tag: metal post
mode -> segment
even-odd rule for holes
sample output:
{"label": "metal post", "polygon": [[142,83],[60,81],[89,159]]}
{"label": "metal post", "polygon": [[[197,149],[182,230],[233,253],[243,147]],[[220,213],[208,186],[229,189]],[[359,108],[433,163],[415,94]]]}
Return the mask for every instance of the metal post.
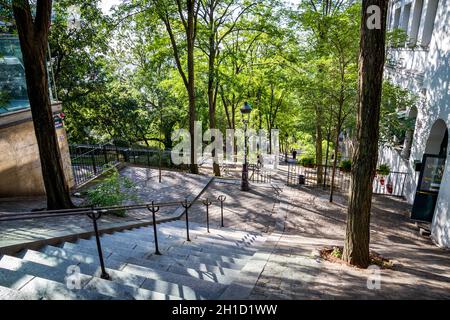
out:
{"label": "metal post", "polygon": [[186,198],[182,205],[185,210],[186,222],[186,229],[187,237],[187,241],[191,241],[189,235],[189,226],[188,213],[188,209],[190,205],[189,204],[187,198]]}
{"label": "metal post", "polygon": [[212,203],[207,197],[203,202],[203,203],[206,207],[206,216],[207,228],[207,232],[210,233],[209,226],[209,207]]}
{"label": "metal post", "polygon": [[248,172],[247,153],[247,122],[248,121],[244,120],[244,161],[242,173],[241,190],[244,191],[249,191]]}
{"label": "metal post", "polygon": [[94,229],[96,240],[97,247],[99,258],[101,269],[101,278],[107,280],[111,279],[109,275],[106,271],[103,256],[102,250],[99,233],[98,231],[97,220],[101,218],[102,212],[95,210],[94,211],[94,207],[91,208],[91,212],[87,214],[89,218],[91,218],[93,222]]}
{"label": "metal post", "polygon": [[103,150],[105,162],[106,165],[108,162],[108,156],[106,148],[106,146],[103,146]]}
{"label": "metal post", "polygon": [[94,148],[91,152],[91,157],[92,163],[94,174],[95,175],[97,175],[97,168],[95,156],[95,150]]}
{"label": "metal post", "polygon": [[221,226],[223,229],[224,225],[223,210],[223,204],[226,199],[226,196],[222,195],[221,194],[218,198],[219,202],[220,200],[221,210]]}
{"label": "metal post", "polygon": [[151,206],[147,206],[147,209],[152,212],[152,217],[154,234],[155,252],[156,255],[161,255],[160,250],[159,252],[157,233],[156,220],[155,213],[159,211],[160,207],[154,205],[154,201],[152,201]]}
{"label": "metal post", "polygon": [[326,157],[325,166],[324,179],[323,188],[326,189],[326,185],[327,173],[328,167],[329,149],[330,131],[328,131],[327,136],[327,142]]}

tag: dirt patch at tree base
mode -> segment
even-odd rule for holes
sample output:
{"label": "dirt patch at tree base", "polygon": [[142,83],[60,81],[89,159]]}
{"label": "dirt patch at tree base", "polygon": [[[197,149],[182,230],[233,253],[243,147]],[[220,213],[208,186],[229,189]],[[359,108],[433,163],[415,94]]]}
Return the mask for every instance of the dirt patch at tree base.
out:
{"label": "dirt patch at tree base", "polygon": [[[342,259],[343,247],[339,246],[335,246],[333,247],[327,247],[320,250],[320,257],[325,260],[331,262],[345,265],[360,269],[360,268],[349,264]],[[393,269],[394,265],[392,261],[383,257],[379,254],[371,250],[369,254],[370,258],[370,265],[375,265],[383,269]]]}

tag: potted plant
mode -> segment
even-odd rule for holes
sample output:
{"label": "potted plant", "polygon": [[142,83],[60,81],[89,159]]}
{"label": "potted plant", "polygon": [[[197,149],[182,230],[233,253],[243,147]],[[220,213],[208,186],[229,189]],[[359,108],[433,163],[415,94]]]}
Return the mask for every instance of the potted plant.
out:
{"label": "potted plant", "polygon": [[385,177],[389,175],[390,173],[390,169],[389,165],[385,164],[380,164],[377,170],[377,173],[380,177],[380,184],[383,186],[385,182]]}
{"label": "potted plant", "polygon": [[351,169],[352,165],[351,160],[343,160],[341,161],[339,166],[341,171],[344,172],[351,172]]}

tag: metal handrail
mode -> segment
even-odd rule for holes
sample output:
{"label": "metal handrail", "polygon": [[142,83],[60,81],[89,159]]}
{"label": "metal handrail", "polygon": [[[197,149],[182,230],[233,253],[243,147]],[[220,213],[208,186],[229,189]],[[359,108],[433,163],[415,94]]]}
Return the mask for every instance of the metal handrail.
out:
{"label": "metal handrail", "polygon": [[202,201],[200,200],[188,201],[187,198],[182,201],[177,201],[157,203],[153,201],[151,203],[134,205],[102,207],[94,207],[94,206],[60,210],[49,210],[34,212],[4,212],[0,213],[0,222],[35,219],[55,217],[83,215],[85,214],[92,220],[101,270],[101,278],[109,280],[110,276],[106,271],[98,226],[97,221],[101,218],[103,214],[120,210],[148,209],[152,214],[152,218],[154,234],[155,254],[161,255],[158,244],[156,221],[156,213],[163,207],[175,206],[181,204],[185,210],[182,215],[184,214],[186,218],[186,225],[187,241],[191,241],[189,235],[189,230],[188,209],[195,204],[203,204],[206,206],[207,224],[207,229],[209,234],[209,206],[213,203],[220,203],[221,211],[221,225],[223,228],[223,204],[226,198],[223,194],[215,200],[206,199]]}

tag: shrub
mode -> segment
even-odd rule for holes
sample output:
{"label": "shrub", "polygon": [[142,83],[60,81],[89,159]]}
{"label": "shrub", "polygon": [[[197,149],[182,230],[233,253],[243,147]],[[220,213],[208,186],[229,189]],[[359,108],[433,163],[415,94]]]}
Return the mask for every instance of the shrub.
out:
{"label": "shrub", "polygon": [[315,165],[315,159],[312,157],[304,157],[300,159],[300,163],[301,165],[306,167],[310,167]]}
{"label": "shrub", "polygon": [[340,163],[340,167],[343,171],[350,172],[352,167],[352,163],[351,160],[342,160]]}
{"label": "shrub", "polygon": [[[137,201],[136,186],[129,178],[121,176],[116,168],[112,167],[109,175],[105,178],[95,187],[87,191],[87,196],[89,205],[101,207],[118,206],[125,204],[126,201]],[[125,210],[118,210],[112,213],[118,216],[125,217]]]}

